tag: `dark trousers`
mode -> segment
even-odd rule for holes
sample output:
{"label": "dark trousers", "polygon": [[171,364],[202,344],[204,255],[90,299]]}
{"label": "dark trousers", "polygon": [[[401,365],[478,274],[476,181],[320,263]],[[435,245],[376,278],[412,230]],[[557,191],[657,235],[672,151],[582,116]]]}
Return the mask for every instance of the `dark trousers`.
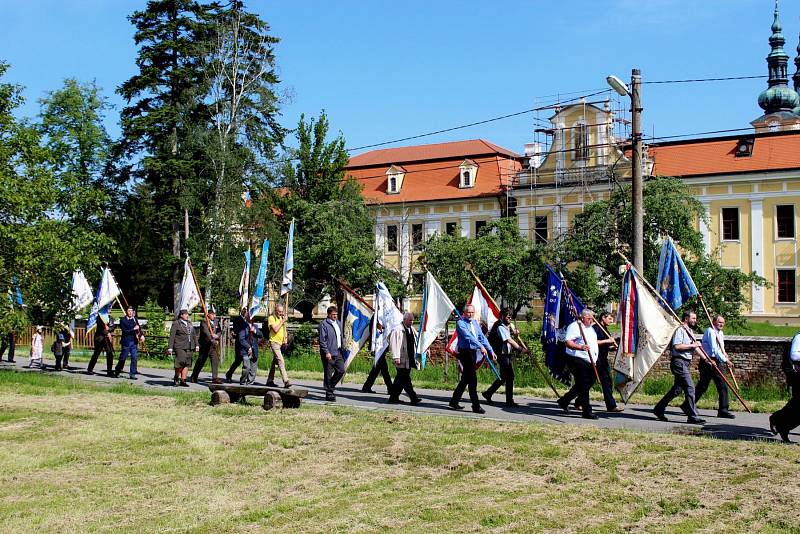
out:
{"label": "dark trousers", "polygon": [[3,336],[2,341],[2,345],[0,345],[0,359],[8,347],[9,352],[8,356],[7,361],[11,362],[15,361],[15,333],[10,333]]}
{"label": "dark trousers", "polygon": [[462,367],[462,372],[461,377],[453,393],[450,403],[455,405],[460,401],[464,391],[467,387],[473,409],[480,407],[480,404],[477,392],[477,377],[475,367],[477,351],[470,349],[459,349],[458,355],[458,359]]}
{"label": "dark trousers", "polygon": [[103,343],[95,344],[95,347],[87,368],[88,373],[93,371],[101,352],[105,351],[106,357],[107,371],[108,375],[112,373],[112,369],[114,357],[111,347],[105,340]]}
{"label": "dark trousers", "polygon": [[[701,360],[699,364],[699,379],[695,389],[694,399],[696,404],[706,391],[711,381],[713,381],[717,390],[719,399],[718,406],[719,411],[727,411],[729,407],[729,399],[727,386],[721,376],[714,369],[711,364],[705,362],[705,360]],[[723,363],[716,363],[721,373],[727,372],[727,364]]]}
{"label": "dark trousers", "polygon": [[558,401],[560,405],[568,406],[575,398],[581,407],[582,413],[588,415],[592,414],[592,407],[589,400],[589,391],[596,381],[593,367],[591,363],[578,357],[567,355],[567,364],[573,376],[574,382],[571,388]]}
{"label": "dark trousers", "polygon": [[323,367],[323,384],[326,392],[326,396],[333,396],[335,388],[338,383],[345,374],[345,365],[343,357],[340,355],[333,356],[330,361],[323,355],[321,355],[321,359]]}
{"label": "dark trousers", "polygon": [[486,390],[485,395],[490,398],[504,383],[505,385],[506,403],[509,404],[513,403],[513,392],[514,374],[511,356],[499,356],[497,361],[500,369],[500,379],[496,379],[492,385]]}
{"label": "dark trousers", "polygon": [[417,395],[414,390],[410,374],[412,369],[408,368],[398,368],[393,385],[389,388],[390,396],[390,400],[399,400],[399,397],[402,391],[405,391],[409,398],[413,401],[417,400]]}
{"label": "dark trousers", "polygon": [[600,378],[606,409],[610,411],[616,408],[617,404],[613,395],[613,386],[610,369],[610,366],[607,355],[599,356],[597,362],[597,367]]}
{"label": "dark trousers", "polygon": [[215,347],[201,345],[200,348],[198,358],[195,364],[190,378],[195,381],[199,378],[199,375],[209,357],[211,358],[212,370],[212,379],[216,379],[218,377],[218,373],[220,360],[218,351]]}
{"label": "dark trousers", "polygon": [[787,373],[787,385],[792,396],[785,406],[772,415],[771,420],[778,430],[788,432],[799,426],[800,426],[800,376],[796,373]]}
{"label": "dark trousers", "polygon": [[685,395],[685,401],[681,407],[688,417],[697,417],[698,415],[695,403],[695,389],[690,370],[691,361],[680,357],[672,357],[670,364],[670,369],[674,377],[674,385],[657,404],[653,410],[657,413],[663,413],[670,402],[682,393]]}
{"label": "dark trousers", "polygon": [[71,352],[71,346],[67,346],[62,348],[62,353],[61,358],[56,357],[56,367],[60,367],[67,368],[69,363],[69,359]]}
{"label": "dark trousers", "polygon": [[233,375],[239,367],[243,363],[243,359],[238,350],[237,350],[233,361],[229,369],[226,373],[226,377],[228,380],[232,380]]}
{"label": "dark trousers", "polygon": [[137,345],[138,341],[134,341],[133,343],[126,343],[122,345],[119,359],[115,368],[115,372],[118,374],[122,372],[128,355],[130,355],[131,360],[130,364],[129,373],[130,377],[135,377],[138,371],[137,367],[138,347]]}
{"label": "dark trousers", "polygon": [[388,366],[386,359],[386,355],[387,350],[381,356],[376,364],[374,364],[365,382],[362,387],[363,390],[368,390],[372,388],[379,374],[381,375],[388,391],[392,392],[392,381]]}

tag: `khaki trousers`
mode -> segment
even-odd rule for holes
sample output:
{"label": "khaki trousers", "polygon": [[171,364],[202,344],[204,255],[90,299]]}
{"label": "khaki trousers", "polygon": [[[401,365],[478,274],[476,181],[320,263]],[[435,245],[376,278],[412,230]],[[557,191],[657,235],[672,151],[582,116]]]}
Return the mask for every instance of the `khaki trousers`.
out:
{"label": "khaki trousers", "polygon": [[284,359],[281,350],[281,344],[275,343],[269,343],[273,354],[273,358],[268,376],[268,382],[274,381],[276,365],[279,368],[282,379],[285,385],[289,380],[285,367]]}

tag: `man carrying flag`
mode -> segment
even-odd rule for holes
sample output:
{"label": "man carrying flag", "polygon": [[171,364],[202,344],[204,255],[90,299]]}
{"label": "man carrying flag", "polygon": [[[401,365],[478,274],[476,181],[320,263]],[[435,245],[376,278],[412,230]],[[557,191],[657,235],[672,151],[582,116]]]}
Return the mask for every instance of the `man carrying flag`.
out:
{"label": "man carrying flag", "polygon": [[[712,380],[718,392],[718,418],[734,419],[735,417],[729,410],[729,398],[727,386],[719,374],[715,372],[713,367],[705,358],[701,358],[698,368],[700,376],[695,392],[695,405],[707,389]],[[723,330],[725,326],[725,318],[718,314],[714,317],[712,325],[707,328],[701,342],[703,349],[709,357],[715,360],[718,368],[723,373],[727,370],[728,358],[725,350]]]}
{"label": "man carrying flag", "polygon": [[688,417],[687,424],[704,424],[705,420],[699,418],[695,403],[695,390],[690,368],[693,355],[702,345],[694,339],[691,333],[697,322],[696,314],[690,310],[686,310],[682,315],[683,327],[676,331],[673,337],[670,351],[671,355],[670,369],[674,377],[674,385],[655,406],[653,412],[660,421],[668,421],[665,415],[665,411],[670,401],[682,393],[686,396],[681,408]]}
{"label": "man carrying flag", "polygon": [[389,334],[400,325],[403,319],[403,314],[397,307],[388,289],[384,283],[379,281],[376,285],[374,300],[375,307],[372,324],[372,350],[374,354],[374,361],[373,366],[363,386],[361,391],[365,393],[376,393],[371,389],[380,373],[389,392],[392,390],[392,380],[385,357],[385,353],[389,346]]}
{"label": "man carrying flag", "polygon": [[464,408],[459,404],[465,388],[468,388],[473,412],[482,414],[486,411],[481,407],[477,391],[477,376],[474,364],[478,361],[478,353],[484,358],[491,357],[494,362],[497,358],[482,331],[480,324],[474,317],[475,310],[473,305],[467,305],[462,316],[456,323],[456,329],[458,336],[458,359],[462,367],[462,372],[460,380],[455,389],[448,406],[455,410],[460,410]]}
{"label": "man carrying flag", "polygon": [[594,315],[592,310],[585,308],[581,312],[580,317],[568,326],[565,335],[566,352],[568,356],[568,364],[574,378],[574,385],[557,402],[565,413],[569,413],[569,404],[575,398],[582,409],[582,417],[588,419],[598,419],[597,415],[593,414],[589,398],[589,391],[596,381],[594,366],[597,362],[598,354],[597,335],[592,327]]}

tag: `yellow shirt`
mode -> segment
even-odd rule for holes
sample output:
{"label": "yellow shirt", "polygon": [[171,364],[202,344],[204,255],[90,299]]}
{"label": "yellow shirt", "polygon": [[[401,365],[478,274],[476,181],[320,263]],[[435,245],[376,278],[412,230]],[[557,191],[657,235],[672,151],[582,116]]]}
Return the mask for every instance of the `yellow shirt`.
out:
{"label": "yellow shirt", "polygon": [[277,332],[274,331],[273,326],[281,323],[282,319],[281,317],[277,317],[274,315],[270,315],[268,319],[269,339],[270,343],[284,344],[286,341],[286,325],[284,324],[279,328]]}

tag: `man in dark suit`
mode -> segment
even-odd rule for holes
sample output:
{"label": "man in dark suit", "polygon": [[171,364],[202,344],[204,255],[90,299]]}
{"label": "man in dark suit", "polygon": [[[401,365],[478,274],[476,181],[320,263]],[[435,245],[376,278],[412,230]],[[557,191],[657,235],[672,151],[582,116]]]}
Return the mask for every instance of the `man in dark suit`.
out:
{"label": "man in dark suit", "polygon": [[334,392],[336,386],[345,373],[345,364],[341,350],[342,344],[342,328],[338,321],[338,311],[336,306],[330,306],[327,310],[327,318],[318,326],[320,354],[323,368],[323,380],[327,401],[335,402],[336,398]]}
{"label": "man in dark suit", "polygon": [[787,385],[791,398],[784,407],[773,414],[769,418],[769,423],[770,429],[773,434],[780,434],[782,440],[787,443],[790,443],[789,432],[800,425],[800,334],[794,335],[788,354],[784,357],[783,367],[786,375]]}
{"label": "man in dark suit", "polygon": [[239,358],[241,358],[243,366],[240,380],[240,384],[248,385],[255,383],[257,370],[257,365],[259,350],[259,339],[263,338],[263,334],[262,330],[253,324],[248,323],[246,328],[240,330],[237,336],[237,341],[239,348],[237,352]]}
{"label": "man in dark suit", "polygon": [[15,332],[11,331],[1,335],[2,339],[2,345],[0,345],[0,360],[8,347],[9,351],[7,361],[11,362],[15,362],[15,344],[16,346]]}
{"label": "man in dark suit", "polygon": [[233,375],[241,364],[243,363],[242,353],[240,343],[240,332],[243,330],[249,330],[249,309],[245,306],[240,309],[240,315],[233,319],[232,326],[235,342],[234,359],[229,369],[226,373],[225,383],[232,383]]}
{"label": "man in dark suit", "polygon": [[182,309],[179,314],[179,317],[172,323],[168,345],[168,354],[175,354],[175,363],[174,361],[175,374],[174,378],[175,386],[188,387],[186,380],[188,367],[190,367],[192,362],[192,352],[197,349],[197,341],[193,326],[189,318],[188,310]]}
{"label": "man in dark suit", "polygon": [[99,356],[101,352],[106,352],[107,374],[110,377],[116,377],[112,368],[114,359],[111,335],[111,330],[113,326],[113,320],[107,325],[102,319],[98,317],[95,331],[94,342],[95,344],[93,353],[87,367],[86,374],[92,375]]}
{"label": "man in dark suit", "polygon": [[220,361],[219,346],[219,341],[221,330],[214,309],[210,309],[205,320],[201,321],[200,328],[199,349],[199,356],[192,373],[190,381],[194,383],[198,382],[199,375],[208,359],[210,356],[212,368],[212,384],[222,384],[222,380],[218,378],[219,365]]}
{"label": "man in dark suit", "polygon": [[132,306],[128,306],[126,310],[126,316],[121,319],[119,324],[121,331],[121,349],[120,356],[115,369],[115,373],[118,377],[123,370],[128,354],[131,358],[129,372],[129,377],[132,381],[137,379],[137,361],[138,345],[140,333],[140,327],[134,315],[134,311]]}

